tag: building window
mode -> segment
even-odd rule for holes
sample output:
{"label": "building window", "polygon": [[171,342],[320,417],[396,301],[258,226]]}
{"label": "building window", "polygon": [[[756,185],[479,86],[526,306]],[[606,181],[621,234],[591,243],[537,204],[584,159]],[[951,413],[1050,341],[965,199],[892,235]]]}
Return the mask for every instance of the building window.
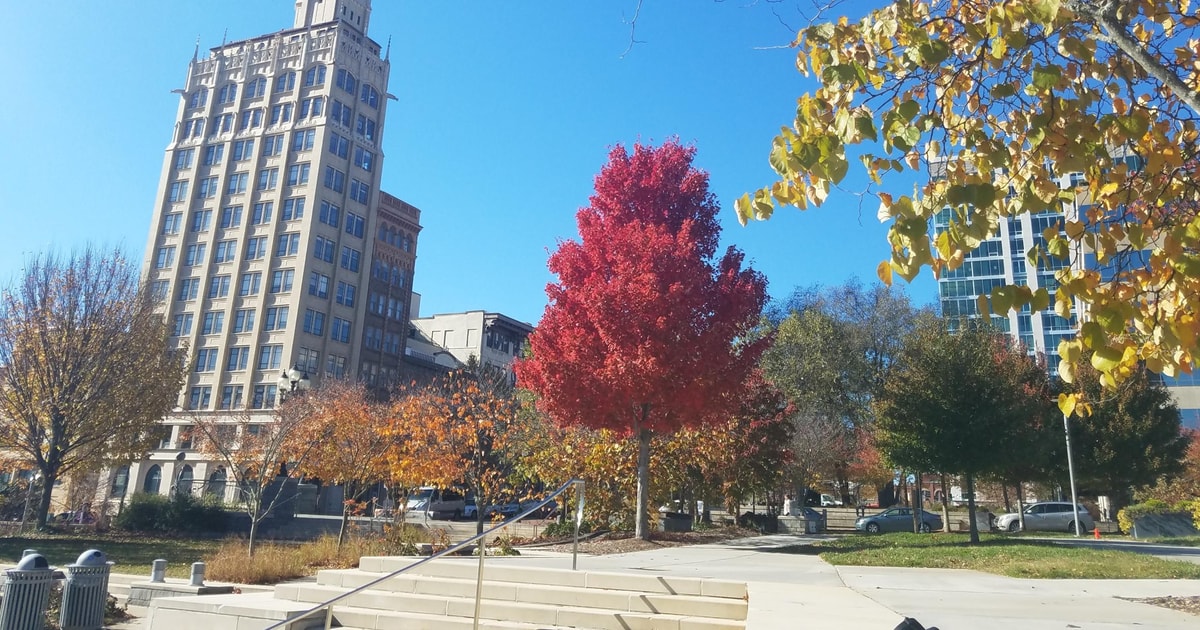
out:
{"label": "building window", "polygon": [[318,96],[314,97],[302,99],[297,119],[302,120],[311,117],[315,118],[323,115],[324,101],[324,97]]}
{"label": "building window", "polygon": [[281,363],[283,347],[279,345],[265,345],[260,348],[259,354],[258,369],[262,370],[273,369],[278,369]]}
{"label": "building window", "polygon": [[178,170],[183,170],[191,168],[193,162],[195,151],[193,148],[188,148],[176,151],[175,160],[175,168]]}
{"label": "building window", "polygon": [[312,67],[305,71],[304,78],[304,86],[308,87],[320,85],[323,85],[325,81],[326,71],[326,67],[323,65],[318,65]]}
{"label": "building window", "polygon": [[382,344],[382,331],[376,327],[369,326],[365,328],[364,337],[364,345],[370,349],[379,350]]}
{"label": "building window", "polygon": [[187,198],[189,182],[186,180],[171,182],[169,189],[168,200],[171,202],[178,202],[185,201]]}
{"label": "building window", "polygon": [[186,140],[190,138],[200,137],[203,133],[205,120],[202,118],[188,120],[181,122],[179,140]]}
{"label": "building window", "polygon": [[318,336],[322,336],[324,331],[325,318],[326,314],[312,309],[306,309],[304,318],[303,327],[304,332]]}
{"label": "building window", "polygon": [[130,468],[128,465],[123,465],[117,469],[112,483],[111,496],[118,497],[125,497],[128,487]]}
{"label": "building window", "polygon": [[273,106],[271,112],[270,124],[273,125],[290,122],[291,120],[293,109],[293,104],[289,103],[284,103]]}
{"label": "building window", "polygon": [[356,273],[359,269],[359,266],[361,253],[357,250],[343,245],[340,265],[344,268]]}
{"label": "building window", "polygon": [[278,178],[278,168],[270,168],[260,171],[258,181],[257,190],[260,191],[274,190],[277,186]]}
{"label": "building window", "polygon": [[170,235],[178,234],[181,230],[182,220],[182,213],[172,213],[164,216],[161,233],[163,234]]}
{"label": "building window", "polygon": [[298,351],[297,364],[301,369],[307,372],[315,374],[320,364],[320,357],[319,350],[301,347]]}
{"label": "building window", "polygon": [[288,168],[287,182],[289,186],[294,186],[307,184],[309,180],[310,167],[310,163],[302,163],[298,164],[294,164]]}
{"label": "building window", "polygon": [[247,243],[246,260],[257,260],[266,256],[267,248],[267,237],[264,236],[260,237],[252,237],[248,239]]}
{"label": "building window", "polygon": [[284,147],[284,134],[277,134],[264,137],[264,156],[269,157],[278,156],[282,154]]}
{"label": "building window", "polygon": [[222,332],[223,328],[224,313],[220,311],[211,311],[204,314],[204,318],[201,333],[205,335],[217,334]]}
{"label": "building window", "polygon": [[294,270],[289,269],[285,270],[280,270],[273,272],[270,292],[274,294],[277,293],[283,293],[291,291],[294,279]]}
{"label": "building window", "polygon": [[161,483],[161,467],[158,465],[153,465],[148,469],[143,486],[143,492],[150,494],[159,494]]}
{"label": "building window", "polygon": [[334,259],[336,249],[336,245],[334,241],[330,239],[321,236],[317,236],[314,243],[314,258],[327,262],[332,263]]}
{"label": "building window", "polygon": [[336,74],[336,86],[351,94],[355,94],[357,85],[357,81],[353,74],[344,69],[339,69]]}
{"label": "building window", "polygon": [[273,212],[273,202],[262,202],[254,204],[250,225],[260,225],[270,223]]}
{"label": "building window", "polygon": [[275,253],[276,257],[291,256],[297,255],[300,241],[300,233],[283,233],[278,236]]}
{"label": "building window", "polygon": [[373,166],[373,153],[361,147],[356,147],[354,153],[354,164],[366,171],[371,171]]}
{"label": "building window", "polygon": [[296,74],[294,71],[288,71],[277,76],[275,80],[275,93],[289,92],[295,88]]}
{"label": "building window", "polygon": [[189,408],[193,410],[202,410],[207,409],[210,403],[211,395],[211,386],[199,386],[191,388],[190,403]]}
{"label": "building window", "polygon": [[243,131],[261,127],[263,122],[263,108],[253,108],[255,109],[245,110],[241,113],[238,130]]}
{"label": "building window", "polygon": [[207,103],[208,92],[206,88],[201,88],[192,92],[189,96],[188,103],[188,107],[192,109],[199,108],[205,106]]}
{"label": "building window", "polygon": [[173,265],[175,257],[175,246],[164,246],[157,249],[155,261],[155,268],[160,269],[170,268]]}
{"label": "building window", "polygon": [[243,371],[247,369],[249,360],[250,348],[246,346],[234,346],[229,348],[229,353],[227,361],[227,371]]}
{"label": "building window", "polygon": [[[220,408],[226,410],[240,408],[243,403],[243,386],[238,385],[234,386],[223,386]],[[216,479],[221,475],[220,480],[220,486],[223,491],[224,481],[224,470],[219,470],[214,472],[208,489],[212,490]],[[220,497],[224,492],[210,492]]]}
{"label": "building window", "polygon": [[238,309],[235,313],[233,332],[236,333],[250,332],[254,330],[255,312],[253,309]]}
{"label": "building window", "polygon": [[[239,292],[239,296],[250,296],[257,295],[260,289],[262,272],[251,272],[240,275]],[[265,241],[265,236],[261,240]]]}
{"label": "building window", "polygon": [[266,85],[266,79],[260,76],[246,82],[245,99],[253,99],[261,97],[265,95]]}
{"label": "building window", "polygon": [[196,198],[203,199],[215,197],[218,191],[218,178],[215,176],[199,179]]}
{"label": "building window", "polygon": [[310,281],[308,290],[309,294],[323,299],[328,297],[329,277],[317,272],[312,272],[310,276]]}
{"label": "building window", "polygon": [[222,209],[220,216],[220,224],[222,228],[235,228],[241,226],[243,209],[241,205],[229,206]]}
{"label": "building window", "polygon": [[340,222],[340,207],[327,201],[321,201],[319,220],[324,223],[338,229]]}
{"label": "building window", "polygon": [[237,85],[233,83],[229,83],[219,88],[218,92],[217,103],[222,104],[232,103],[236,100],[237,92]]}
{"label": "building window", "polygon": [[246,191],[248,180],[248,172],[238,172],[230,175],[227,184],[227,194],[231,195],[236,194],[241,194]]}
{"label": "building window", "polygon": [[180,281],[179,301],[189,301],[197,299],[201,280],[200,278],[185,278]]}
{"label": "building window", "polygon": [[349,197],[365,205],[369,203],[370,188],[369,184],[362,182],[357,179],[352,179],[351,181]]}
{"label": "building window", "polygon": [[193,244],[188,246],[186,251],[184,263],[185,266],[189,266],[204,265],[206,256],[206,244],[201,243],[199,244]]}
{"label": "building window", "polygon": [[336,296],[336,303],[350,307],[354,306],[356,291],[356,286],[345,282],[339,281],[337,285]]}
{"label": "building window", "polygon": [[329,152],[342,158],[346,158],[348,154],[349,140],[335,132],[330,132]]}
{"label": "building window", "polygon": [[355,129],[357,135],[365,140],[373,142],[375,138],[376,121],[360,114],[357,119],[357,123]]}
{"label": "building window", "polygon": [[372,108],[376,109],[378,108],[379,92],[374,88],[368,84],[363,83],[360,95],[360,101]]}
{"label": "building window", "polygon": [[214,348],[202,348],[197,351],[197,360],[195,370],[197,373],[215,371],[218,357],[218,349]]}
{"label": "building window", "polygon": [[332,99],[330,107],[330,117],[332,121],[339,124],[343,127],[348,129],[351,128],[352,118],[352,109],[336,99]]}
{"label": "building window", "polygon": [[155,280],[151,282],[150,289],[152,299],[156,302],[164,302],[169,294],[170,282],[166,280]]}
{"label": "building window", "polygon": [[298,152],[311,150],[315,142],[315,130],[309,129],[297,131],[293,133],[292,150]]}
{"label": "building window", "polygon": [[330,354],[331,355],[327,355],[326,368],[326,374],[330,375],[336,378],[341,378],[345,372],[346,358],[344,357]]}
{"label": "building window", "polygon": [[268,331],[281,330],[285,329],[287,325],[289,311],[289,307],[284,306],[280,307],[271,307],[266,309],[266,314],[264,322],[264,330]]}
{"label": "building window", "polygon": [[193,315],[190,313],[175,315],[172,334],[177,337],[191,334],[193,322]]}
{"label": "building window", "polygon": [[234,240],[225,240],[217,243],[215,248],[214,263],[219,263],[230,262],[234,260],[236,256],[237,242]]}
{"label": "building window", "polygon": [[226,134],[231,132],[233,128],[234,116],[232,113],[225,113],[213,117],[213,123],[210,132],[210,136],[214,136],[219,133]]}
{"label": "building window", "polygon": [[268,409],[273,407],[277,394],[277,389],[275,385],[256,385],[254,389],[254,395],[252,401],[252,408],[257,409]]}
{"label": "building window", "polygon": [[364,234],[365,218],[352,212],[348,212],[346,216],[345,231],[346,233],[357,237],[362,238]]}
{"label": "building window", "polygon": [[223,161],[224,146],[223,144],[219,144],[206,147],[204,153],[204,165],[208,166],[219,165]]}
{"label": "building window", "polygon": [[338,193],[343,192],[345,184],[345,173],[331,166],[327,166],[323,183],[325,187]]}
{"label": "building window", "polygon": [[349,343],[351,336],[351,321],[334,316],[331,327],[331,339],[344,343]]}
{"label": "building window", "polygon": [[191,232],[205,232],[211,227],[211,210],[201,210],[193,213]]}
{"label": "building window", "polygon": [[227,297],[229,292],[230,284],[230,275],[221,275],[219,276],[213,276],[210,282],[208,297],[213,299]]}
{"label": "building window", "polygon": [[237,140],[233,143],[232,158],[235,161],[247,160],[253,158],[254,148],[254,139]]}

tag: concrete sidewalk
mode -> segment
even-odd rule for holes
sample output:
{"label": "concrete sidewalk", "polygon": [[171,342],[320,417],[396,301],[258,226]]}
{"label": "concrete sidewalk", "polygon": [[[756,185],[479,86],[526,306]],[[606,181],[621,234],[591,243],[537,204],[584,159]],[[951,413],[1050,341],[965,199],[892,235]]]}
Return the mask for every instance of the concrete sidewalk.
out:
{"label": "concrete sidewalk", "polygon": [[[1200,617],[1119,598],[1200,595],[1200,580],[1025,580],[963,570],[859,567],[833,567],[814,555],[785,552],[781,549],[828,536],[773,535],[706,545],[664,548],[624,554],[578,557],[578,569],[710,578],[743,581],[749,585],[748,630],[831,629],[891,630],[906,616],[942,630],[963,630],[989,627],[1028,630],[1111,630],[1136,626],[1166,630],[1194,630],[1200,626]],[[571,554],[528,549],[521,556],[489,558],[487,562],[563,568],[571,567]],[[140,619],[113,628],[141,630]],[[145,610],[133,611],[144,618]]]}

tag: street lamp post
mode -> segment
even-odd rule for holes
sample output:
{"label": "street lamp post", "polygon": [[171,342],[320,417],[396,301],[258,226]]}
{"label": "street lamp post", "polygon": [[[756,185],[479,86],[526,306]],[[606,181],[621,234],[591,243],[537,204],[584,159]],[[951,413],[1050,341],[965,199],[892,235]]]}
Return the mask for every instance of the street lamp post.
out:
{"label": "street lamp post", "polygon": [[1072,453],[1070,436],[1069,419],[1069,414],[1065,413],[1063,415],[1065,438],[1068,464],[1069,480],[1071,492],[1073,519],[1075,534],[1078,538],[1081,534],[1081,527],[1078,512],[1078,505]]}
{"label": "street lamp post", "polygon": [[278,382],[278,390],[279,402],[282,403],[288,395],[295,392],[307,390],[311,387],[311,382],[306,372],[294,366],[289,370],[282,372]]}
{"label": "street lamp post", "polygon": [[23,533],[28,519],[28,511],[31,500],[31,496],[34,488],[40,481],[42,477],[41,472],[36,472],[29,479],[21,522],[19,531]]}
{"label": "street lamp post", "polygon": [[[174,474],[174,481],[171,485],[171,495],[174,496],[182,493],[182,489],[180,487],[180,483],[183,470],[184,462],[186,455],[186,451],[181,451],[175,455],[176,464]],[[188,489],[190,495],[190,486]]]}

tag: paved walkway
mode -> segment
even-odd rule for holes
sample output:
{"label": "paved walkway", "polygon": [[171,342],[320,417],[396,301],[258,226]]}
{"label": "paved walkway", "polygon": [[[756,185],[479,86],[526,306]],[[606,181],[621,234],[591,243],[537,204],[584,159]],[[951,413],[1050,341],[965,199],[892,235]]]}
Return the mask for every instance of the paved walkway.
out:
{"label": "paved walkway", "polygon": [[[981,628],[1019,628],[1023,630],[1110,630],[1138,627],[1166,630],[1194,630],[1200,626],[1200,617],[1120,598],[1200,595],[1200,580],[1032,580],[1008,578],[967,570],[919,569],[831,566],[813,555],[785,553],[779,549],[824,536],[773,535],[716,544],[668,548],[623,554],[578,557],[580,570],[615,571],[712,578],[748,582],[750,595],[748,630],[845,629],[891,630],[906,616],[942,630],[973,630]],[[570,568],[571,554],[527,549],[522,556],[491,559],[486,561]],[[141,630],[137,620],[114,628]],[[144,610],[132,611],[144,616]]]}

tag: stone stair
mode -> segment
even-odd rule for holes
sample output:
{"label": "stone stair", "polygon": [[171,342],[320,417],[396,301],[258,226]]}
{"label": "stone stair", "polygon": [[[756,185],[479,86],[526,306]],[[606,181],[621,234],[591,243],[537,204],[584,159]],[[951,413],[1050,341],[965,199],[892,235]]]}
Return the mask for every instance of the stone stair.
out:
{"label": "stone stair", "polygon": [[[664,576],[577,571],[520,566],[501,557],[486,560],[479,627],[498,630],[545,630],[561,628],[584,628],[596,630],[740,630],[746,628],[747,592],[745,583]],[[472,628],[478,559],[437,559],[341,601],[333,607],[334,627],[370,630],[414,629],[421,630]],[[154,600],[145,626],[150,630],[248,630],[268,626],[416,561],[412,558],[363,557],[359,569],[319,571],[316,581],[277,585],[273,594],[188,597]],[[287,626],[291,630],[323,627],[323,614]]]}

